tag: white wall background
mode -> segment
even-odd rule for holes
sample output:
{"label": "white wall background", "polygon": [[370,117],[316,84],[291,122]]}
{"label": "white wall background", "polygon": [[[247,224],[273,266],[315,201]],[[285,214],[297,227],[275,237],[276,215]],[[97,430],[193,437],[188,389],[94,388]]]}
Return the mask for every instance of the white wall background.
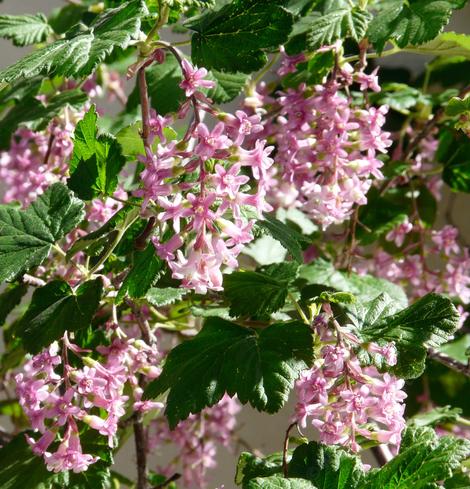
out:
{"label": "white wall background", "polygon": [[[250,408],[244,408],[239,418],[239,436],[247,445],[258,448],[262,452],[267,454],[276,451],[282,450],[284,432],[289,423],[289,418],[293,408],[292,403],[277,414],[272,416],[258,413]],[[65,4],[59,0],[4,0],[0,5],[0,14],[12,14],[44,12],[49,12],[54,8]],[[226,489],[232,489],[236,487],[233,481],[235,464],[237,456],[221,448],[218,457],[219,466],[212,473],[210,488],[219,487],[224,484]],[[464,232],[470,243],[470,221],[464,209],[469,207],[470,199],[466,196],[459,196],[456,203],[454,215],[455,221]],[[117,470],[130,476],[134,475],[134,460],[133,443],[128,443],[116,457]],[[27,52],[27,48],[14,48],[9,42],[0,40],[0,68],[4,67],[15,61],[21,55]],[[470,6],[455,14],[448,30],[470,33]],[[417,68],[423,59],[410,55],[406,56],[388,57],[385,63],[390,66],[402,66],[405,62],[408,66]],[[152,456],[149,461],[150,468],[157,463],[157,456]],[[239,445],[236,450],[241,453],[247,447]]]}

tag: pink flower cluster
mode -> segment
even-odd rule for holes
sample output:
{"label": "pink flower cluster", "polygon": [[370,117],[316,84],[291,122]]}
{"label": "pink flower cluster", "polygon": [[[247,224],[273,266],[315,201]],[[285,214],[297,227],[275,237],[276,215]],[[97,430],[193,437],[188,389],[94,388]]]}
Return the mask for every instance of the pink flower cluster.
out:
{"label": "pink flower cluster", "polygon": [[67,161],[73,150],[72,136],[74,127],[70,122],[65,122],[61,125],[52,123],[45,132],[34,132],[25,128],[18,129],[12,137],[10,149],[0,153],[0,179],[5,186],[6,191],[3,197],[3,202],[20,201],[25,207],[34,200],[51,184],[63,180],[67,173],[68,169]]}
{"label": "pink flower cluster", "polygon": [[[355,205],[363,205],[367,203],[366,195],[372,184],[373,179],[383,179],[380,169],[383,164],[377,157],[379,153],[384,153],[391,144],[390,134],[382,129],[388,110],[388,106],[370,107],[366,104],[356,105],[349,93],[350,86],[355,82],[359,84],[367,101],[367,89],[379,90],[376,73],[368,75],[361,71],[355,72],[347,65],[335,71],[325,84],[315,86],[313,90],[304,84],[295,89],[289,88],[270,97],[257,96],[263,101],[266,114],[264,120],[265,134],[273,138],[276,145],[275,162],[278,166],[270,174],[271,195],[277,205],[298,207],[324,228],[344,221],[350,216]],[[292,72],[294,64],[302,60],[295,58],[293,62],[284,62],[280,70],[281,75]],[[252,96],[247,104],[253,106]]]}
{"label": "pink flower cluster", "polygon": [[[237,111],[235,115],[215,113],[208,100],[197,88],[213,86],[213,82],[204,79],[206,70],[193,68],[188,61],[183,60],[184,78],[181,85],[189,99],[183,103],[178,115],[184,117],[192,104],[195,112],[194,119],[182,141],[167,141],[163,130],[173,122],[171,117],[162,117],[154,112],[150,120],[151,138],[160,137],[155,151],[148,151],[142,159],[146,167],[141,174],[142,186],[135,194],[144,198],[144,207],[152,206],[162,227],[159,238],[152,238],[157,254],[168,263],[174,278],[181,280],[182,286],[204,294],[208,290],[222,290],[222,266],[237,267],[237,257],[244,245],[253,239],[252,230],[254,218],[270,208],[265,200],[267,171],[274,161],[269,156],[273,148],[266,146],[266,140],[258,140],[252,149],[246,150],[241,147],[246,136],[254,134],[262,130],[259,116]],[[212,129],[201,121],[201,114],[217,115],[220,119]]]}
{"label": "pink flower cluster", "polygon": [[[133,395],[133,409],[145,412],[149,410],[162,407],[161,403],[141,400],[143,392],[138,383],[138,375],[144,375],[150,378],[156,377],[160,372],[155,365],[160,357],[156,349],[137,339],[124,338],[122,334],[113,340],[109,346],[99,346],[96,351],[102,355],[102,362],[83,355],[88,352],[69,342],[66,335],[62,341],[62,354],[60,355],[57,341],[33,357],[25,364],[23,372],[16,375],[17,393],[20,404],[31,423],[32,428],[41,434],[38,440],[28,436],[27,440],[36,455],[43,456],[48,469],[55,472],[70,470],[77,472],[87,470],[88,466],[97,461],[97,457],[82,452],[78,423],[84,423],[108,438],[108,445],[113,448],[119,420],[126,413],[125,406],[130,397],[124,394],[124,388],[127,383],[131,386]],[[81,359],[83,368],[72,367],[67,360],[70,353]]]}
{"label": "pink flower cluster", "polygon": [[[312,369],[303,372],[296,385],[297,396],[296,419],[302,427],[306,427],[308,419],[319,432],[321,442],[328,444],[338,444],[346,446],[356,452],[360,451],[360,446],[357,440],[358,436],[384,444],[390,444],[399,447],[402,431],[405,426],[403,400],[407,397],[403,389],[404,381],[396,378],[388,373],[380,373],[375,366],[362,367],[353,350],[360,342],[353,334],[338,326],[334,329],[329,328],[326,317],[322,315],[317,318],[315,325],[316,331],[322,342],[328,343],[321,347],[320,356]],[[375,356],[381,356],[388,365],[394,365],[396,361],[396,352],[393,343],[382,347],[371,342],[367,349]]]}
{"label": "pink flower cluster", "polygon": [[[400,257],[393,256],[382,250],[377,250],[372,261],[367,262],[375,274],[406,287],[411,296],[417,298],[431,291],[447,294],[458,299],[465,304],[470,303],[470,257],[468,249],[462,248],[457,242],[458,230],[449,224],[438,230],[421,229],[424,239],[422,243],[411,242],[405,244]],[[417,248],[423,244],[422,254]],[[403,240],[399,243],[395,241],[398,246],[403,246]],[[395,235],[398,230],[394,230]]]}
{"label": "pink flower cluster", "polygon": [[175,444],[179,453],[166,467],[160,468],[163,474],[170,476],[174,474],[178,466],[182,466],[184,484],[188,487],[201,488],[206,487],[207,470],[216,466],[217,444],[228,447],[233,443],[233,434],[236,423],[236,416],[241,408],[237,400],[225,395],[217,405],[204,409],[201,413],[191,416],[184,421],[180,422],[174,430],[170,431],[166,420],[161,418],[154,420],[150,427],[149,440],[149,450],[159,449],[164,444]]}

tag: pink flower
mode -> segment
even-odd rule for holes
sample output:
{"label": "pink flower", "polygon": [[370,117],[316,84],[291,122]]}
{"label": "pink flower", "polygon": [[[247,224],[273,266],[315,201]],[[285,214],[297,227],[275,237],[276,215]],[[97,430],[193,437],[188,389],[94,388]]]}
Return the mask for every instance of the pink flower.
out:
{"label": "pink flower", "polygon": [[452,252],[457,254],[460,252],[460,248],[457,243],[458,233],[459,235],[458,229],[450,225],[445,225],[441,230],[437,231],[433,231],[432,240],[438,247],[438,251],[442,252],[446,255],[450,255]]}
{"label": "pink flower", "polygon": [[196,129],[196,134],[199,138],[198,143],[194,150],[201,158],[206,159],[214,156],[217,150],[228,148],[232,143],[228,137],[224,134],[225,128],[224,122],[218,122],[211,132],[204,123],[199,123]]}
{"label": "pink flower", "polygon": [[413,225],[409,221],[407,216],[402,223],[397,226],[387,233],[386,238],[387,241],[393,241],[399,248],[403,245],[405,238],[408,233],[412,231]]}
{"label": "pink flower", "polygon": [[210,80],[204,80],[208,73],[205,68],[201,68],[193,67],[189,61],[183,58],[182,62],[183,80],[179,85],[185,92],[186,97],[192,96],[198,88],[211,88],[215,87],[215,82]]}
{"label": "pink flower", "polygon": [[50,453],[46,452],[44,456],[47,467],[47,469],[56,473],[71,470],[76,473],[87,470],[89,465],[95,463],[99,458],[88,454],[83,454],[77,430],[68,425],[64,439],[55,453]]}
{"label": "pink flower", "polygon": [[360,90],[363,91],[371,90],[375,92],[380,92],[381,88],[378,82],[378,78],[377,74],[379,67],[377,67],[371,74],[367,74],[361,71],[356,74],[356,80],[360,85]]}

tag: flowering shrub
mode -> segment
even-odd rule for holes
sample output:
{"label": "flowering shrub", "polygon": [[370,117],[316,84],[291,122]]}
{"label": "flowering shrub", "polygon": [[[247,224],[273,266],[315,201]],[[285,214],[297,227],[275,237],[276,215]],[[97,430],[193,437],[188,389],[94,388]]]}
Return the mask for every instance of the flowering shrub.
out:
{"label": "flowering shrub", "polygon": [[[443,31],[453,12],[464,7],[467,0],[273,0],[130,0],[126,2],[75,0],[50,15],[0,15],[0,36],[19,46],[35,45],[31,53],[0,72],[0,175],[2,186],[0,213],[0,320],[5,348],[0,358],[0,413],[7,423],[0,433],[0,488],[209,488],[221,446],[235,453],[245,442],[237,433],[237,416],[245,404],[268,414],[290,409],[291,425],[279,427],[279,451],[263,455],[256,446],[240,454],[234,482],[245,489],[470,487],[468,428],[470,424],[467,310],[470,302],[470,256],[453,216],[457,193],[470,193],[470,92],[468,76],[469,40],[467,35]],[[433,56],[419,77],[382,66],[381,58],[408,52]],[[128,480],[112,458],[133,437],[137,476]],[[370,449],[376,466],[362,462]]]}

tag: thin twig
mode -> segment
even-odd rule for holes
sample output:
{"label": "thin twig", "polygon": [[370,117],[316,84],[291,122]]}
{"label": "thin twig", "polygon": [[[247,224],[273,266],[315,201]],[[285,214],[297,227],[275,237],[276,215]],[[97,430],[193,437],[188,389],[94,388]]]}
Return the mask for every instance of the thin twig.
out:
{"label": "thin twig", "polygon": [[47,150],[45,155],[43,165],[46,167],[48,165],[49,161],[52,151],[55,139],[55,135],[52,131],[51,133],[48,141],[48,145]]}
{"label": "thin twig", "polygon": [[458,361],[443,353],[429,347],[428,352],[428,357],[449,368],[470,378],[470,365]]}
{"label": "thin twig", "polygon": [[287,454],[289,446],[289,440],[290,432],[296,425],[297,427],[297,422],[292,422],[288,427],[285,434],[283,449],[283,457],[282,461],[283,469],[283,474],[286,479],[288,476],[288,469]]}

